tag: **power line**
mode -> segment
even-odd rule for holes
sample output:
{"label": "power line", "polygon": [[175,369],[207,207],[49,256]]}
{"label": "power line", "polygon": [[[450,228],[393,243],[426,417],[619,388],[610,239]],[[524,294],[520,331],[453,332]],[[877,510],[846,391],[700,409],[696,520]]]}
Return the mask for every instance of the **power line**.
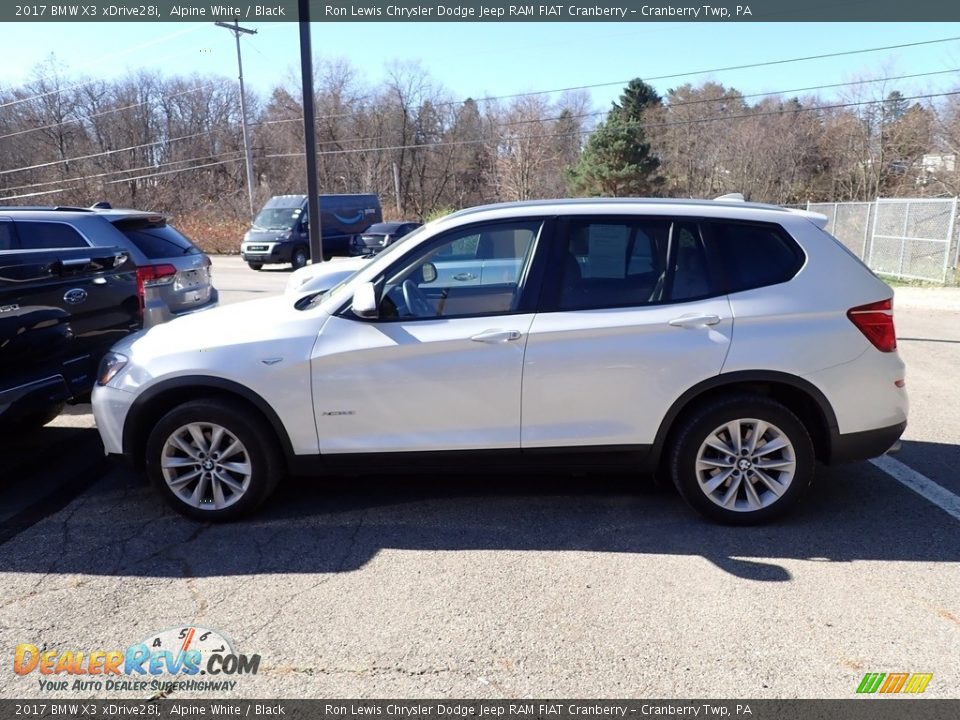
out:
{"label": "power line", "polygon": [[168,95],[164,95],[157,98],[99,112],[88,115],[70,119],[57,123],[53,123],[48,125],[17,131],[0,136],[0,140],[66,125],[76,123],[81,125],[84,121],[89,120],[106,115],[147,105],[156,100],[163,100],[170,99],[184,95],[209,89],[220,86],[216,83],[210,83],[210,84],[193,88]]}
{"label": "power line", "polygon": [[[665,75],[648,78],[648,80],[668,79],[747,68],[760,67],[849,55],[934,44],[960,40],[960,36],[854,50],[836,52],[733,66]],[[202,132],[109,151],[0,171],[1,175],[46,167],[128,151],[201,136],[212,133],[214,129]],[[623,84],[630,81],[615,81],[581,86],[481,98],[475,101],[481,102],[549,94],[553,93]],[[866,81],[858,81],[793,90],[767,93],[757,93],[742,97],[754,97],[858,84],[862,82],[878,82],[937,74],[950,71],[932,72]],[[274,121],[266,121],[262,124],[302,121],[302,117]],[[830,106],[824,108],[837,108],[868,104],[876,101]],[[434,107],[459,104],[465,101],[448,101],[434,104]],[[713,101],[713,99],[702,99],[685,103],[677,103],[673,106]],[[353,142],[373,138],[347,139],[324,143]],[[954,93],[946,93],[916,97],[919,98],[948,96]],[[327,119],[350,116],[350,114],[331,116],[320,116]],[[577,117],[594,116],[604,114],[600,112],[582,115]],[[748,116],[757,117],[758,113],[752,113]],[[521,124],[535,121],[517,121]],[[819,108],[806,108],[805,111]],[[702,122],[702,119],[691,122]],[[334,152],[320,154],[335,154]]]}
{"label": "power line", "polygon": [[[848,82],[747,94],[736,96],[742,99],[783,95],[793,93],[885,82],[959,72],[960,68],[944,70]],[[92,158],[133,149],[140,149],[158,144],[196,137],[213,132],[213,129],[204,132],[116,150],[105,151],[101,153],[75,157],[53,162],[1,171],[0,175],[13,173],[58,164],[62,164],[78,160]],[[670,108],[709,103],[727,101],[731,99],[726,97],[704,98],[668,104]],[[379,136],[359,138],[348,138],[320,141],[318,145],[325,145],[376,140]],[[499,123],[498,125],[516,125],[559,120],[561,117],[550,117]],[[214,87],[215,83],[166,96],[160,99],[166,99]],[[606,115],[609,111],[597,111],[569,116],[573,119],[579,119]],[[146,102],[111,110],[86,117],[89,118],[147,104]],[[0,136],[1,139],[21,134],[56,126],[56,124]],[[302,118],[261,122],[260,124],[287,122],[295,120],[302,122]],[[135,169],[112,171],[116,173],[129,172],[156,166],[150,165]],[[36,183],[7,189],[35,187],[50,183]],[[321,117],[332,118],[352,117],[353,113]],[[881,101],[868,101],[862,104],[868,104]],[[98,176],[85,176],[89,177],[102,177],[108,174],[102,174]],[[73,120],[65,122],[77,122]]]}
{"label": "power line", "polygon": [[[0,103],[0,109],[17,105],[22,103],[65,92],[69,90],[78,89],[102,81],[101,77],[92,79],[64,87],[24,97],[20,97],[10,101]],[[156,61],[182,55],[180,51],[168,53],[153,59]],[[59,79],[56,75],[39,76],[38,80],[44,80]],[[155,44],[161,40],[157,39],[142,44],[143,47]],[[125,52],[141,49],[141,46],[134,46]],[[201,28],[200,27],[188,29],[190,33]],[[178,31],[172,35],[182,34],[187,31]],[[112,56],[106,56],[101,59],[106,59]]]}
{"label": "power line", "polygon": [[[646,128],[689,125],[702,123],[746,119],[771,115],[785,115],[882,103],[882,101],[865,101],[771,111],[679,121],[671,121],[660,123],[634,123]],[[487,143],[488,139],[478,140],[447,141],[322,151],[318,155],[336,155],[409,149],[421,149],[434,147],[475,145]],[[573,137],[589,134],[592,130],[582,130],[569,133],[544,133],[512,137],[510,140],[528,140]],[[173,174],[235,161],[239,159],[233,159],[203,165],[196,168],[186,168],[141,176],[139,180],[162,175]],[[960,91],[903,97],[902,100],[913,100],[960,95]],[[278,153],[263,155],[263,158],[278,158],[303,157],[303,151],[293,153]]]}
{"label": "power line", "polygon": [[[103,62],[140,50],[165,42],[175,37],[195,32],[204,28],[198,25],[198,26],[181,29],[165,35],[157,37],[147,41],[100,57],[86,62],[72,69],[76,71],[96,66]],[[37,79],[46,80],[53,79],[57,76],[54,74],[42,75]],[[51,53],[51,57],[56,61],[55,53]]]}
{"label": "power line", "polygon": [[[782,95],[793,93],[832,88],[893,81],[956,72],[960,72],[960,68],[953,69],[856,81],[809,87],[714,98],[702,98],[686,101],[669,103],[665,106],[669,109],[709,103],[726,102],[733,100]],[[565,118],[574,119],[580,119],[609,115],[608,110],[569,115],[535,118],[496,123],[499,127],[557,121]],[[318,145],[327,145],[377,140],[380,136],[369,136],[360,138],[349,138],[321,141]],[[883,102],[882,100],[864,101],[860,104],[869,104]],[[816,107],[833,108],[838,106],[829,105]],[[756,116],[758,113],[752,113],[748,116]]]}
{"label": "power line", "polygon": [[0,170],[0,175],[5,175],[13,173],[70,163],[75,161],[89,159],[106,156],[122,152],[150,147],[211,134],[217,130],[217,128],[211,128],[211,129],[187,135],[164,139],[152,142],[85,155],[55,161],[51,161],[14,169],[4,170]]}
{"label": "power line", "polygon": [[104,184],[115,184],[173,174],[190,170],[195,170],[222,165],[233,162],[237,162],[245,158],[236,158],[203,164],[181,169],[164,171],[130,178],[125,178],[118,180],[110,181]]}
{"label": "power line", "polygon": [[78,182],[145,170],[154,169],[162,167],[196,161],[222,157],[240,152],[240,150],[234,150],[221,153],[216,153],[178,160],[147,164],[138,167],[115,170],[94,174],[64,178],[56,180],[39,182],[4,188],[4,192],[48,186],[68,182]]}
{"label": "power line", "polygon": [[[733,115],[725,115],[687,120],[656,123],[630,122],[631,125],[648,129],[747,119],[775,115],[786,115],[879,104],[885,101],[870,100],[854,102],[755,112]],[[338,155],[388,151],[406,149],[421,149],[448,146],[461,146],[485,144],[489,139],[447,141],[321,151],[318,155]],[[238,161],[243,158],[231,158],[229,159],[186,168],[165,171],[112,181],[106,184],[115,184],[201,169]],[[510,141],[577,137],[588,134],[593,130],[580,130],[569,133],[544,133],[510,137]],[[901,100],[907,101],[960,95],[960,91],[948,92],[902,97]],[[265,154],[261,157],[265,159],[274,159],[294,157],[303,157],[303,152]],[[34,195],[29,194],[0,198],[6,200]],[[52,194],[61,191],[46,191],[35,195]],[[518,121],[507,125],[520,124],[527,121]],[[62,182],[72,182],[77,179],[70,178]],[[73,189],[75,185],[63,190]],[[115,172],[131,172],[132,170]]]}
{"label": "power line", "polygon": [[[893,45],[783,59],[679,73],[644,78],[645,81],[652,81],[678,78],[729,71],[762,67],[873,52],[949,42],[960,40],[960,36],[951,37]],[[484,97],[434,103],[434,107],[439,107],[464,104],[468,99],[478,103],[567,92],[578,90],[586,90],[628,84],[630,79],[559,88],[504,95]],[[797,90],[789,90],[780,92],[796,92],[812,89],[838,87],[872,81],[854,81],[849,83],[841,83]],[[303,118],[290,118],[273,121],[266,121],[258,124],[276,124],[290,122],[301,122]],[[900,79],[930,75],[951,71],[939,71],[931,73],[922,73],[904,76]],[[349,115],[324,116],[330,118],[348,117]],[[766,93],[752,95],[759,96]]]}
{"label": "power line", "polygon": [[[960,40],[960,36],[944,38],[855,50],[844,51],[768,61],[678,73],[649,77],[643,80],[650,81],[672,79],[737,70],[774,66],[784,64],[860,54],[949,42]],[[629,80],[617,81],[556,89],[552,90],[501,96],[481,99],[486,100],[508,99],[527,96],[612,86],[628,84]]]}

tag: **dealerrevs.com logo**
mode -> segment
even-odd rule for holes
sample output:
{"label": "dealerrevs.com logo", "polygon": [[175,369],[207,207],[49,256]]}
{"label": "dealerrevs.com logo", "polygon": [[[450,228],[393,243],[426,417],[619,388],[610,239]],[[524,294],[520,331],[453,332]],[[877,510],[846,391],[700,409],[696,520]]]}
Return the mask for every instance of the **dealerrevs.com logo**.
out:
{"label": "dealerrevs.com logo", "polygon": [[238,685],[234,677],[257,674],[261,655],[237,653],[228,639],[219,632],[201,627],[189,626],[172,628],[154,634],[124,649],[51,649],[27,643],[17,645],[14,652],[14,672],[21,677],[36,676],[42,691],[125,691],[146,692],[197,691],[230,692]]}

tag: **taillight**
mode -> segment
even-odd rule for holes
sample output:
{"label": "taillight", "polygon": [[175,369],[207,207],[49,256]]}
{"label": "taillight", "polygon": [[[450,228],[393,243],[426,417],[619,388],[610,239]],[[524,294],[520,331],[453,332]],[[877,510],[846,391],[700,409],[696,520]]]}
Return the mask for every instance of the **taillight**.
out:
{"label": "taillight", "polygon": [[161,265],[143,266],[137,268],[137,289],[141,312],[144,308],[145,296],[145,288],[164,285],[172,283],[177,273],[176,267],[169,264],[159,264]]}
{"label": "taillight", "polygon": [[893,314],[893,299],[884,300],[852,308],[847,311],[847,316],[873,345],[882,352],[892,352],[897,348]]}

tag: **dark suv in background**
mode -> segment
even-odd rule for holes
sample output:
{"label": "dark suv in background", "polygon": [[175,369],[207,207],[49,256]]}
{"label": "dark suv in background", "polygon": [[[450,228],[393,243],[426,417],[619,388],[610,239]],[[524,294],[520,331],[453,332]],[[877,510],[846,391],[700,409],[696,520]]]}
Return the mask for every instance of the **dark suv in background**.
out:
{"label": "dark suv in background", "polygon": [[354,236],[350,245],[350,252],[351,256],[376,254],[393,243],[422,225],[418,222],[408,221],[392,221],[373,224],[362,233]]}
{"label": "dark suv in background", "polygon": [[94,208],[38,208],[0,207],[0,221],[6,220],[14,224],[21,249],[101,248],[118,246],[127,250],[137,270],[138,293],[144,306],[146,326],[169,320],[181,314],[217,305],[219,295],[211,283],[211,260],[187,238],[172,226],[163,215],[135,210],[105,208],[101,205]]}
{"label": "dark suv in background", "polygon": [[98,362],[113,343],[134,330],[163,322],[176,316],[215,305],[219,297],[211,284],[210,260],[160,215],[130,210],[68,208],[0,207],[0,428],[26,430],[43,425],[58,414],[64,402],[83,400],[94,383]]}

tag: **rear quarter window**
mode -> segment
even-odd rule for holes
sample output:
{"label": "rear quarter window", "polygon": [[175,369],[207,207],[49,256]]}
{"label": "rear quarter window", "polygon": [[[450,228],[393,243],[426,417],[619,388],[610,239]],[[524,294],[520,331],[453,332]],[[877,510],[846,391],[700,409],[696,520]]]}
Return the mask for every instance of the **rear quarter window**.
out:
{"label": "rear quarter window", "polygon": [[116,226],[149,260],[171,258],[195,254],[200,252],[187,238],[174,228],[168,225],[117,223]]}
{"label": "rear quarter window", "polygon": [[740,222],[715,221],[707,223],[715,255],[721,261],[729,293],[783,283],[794,277],[803,264],[804,258],[802,250],[783,228],[775,224]]}

